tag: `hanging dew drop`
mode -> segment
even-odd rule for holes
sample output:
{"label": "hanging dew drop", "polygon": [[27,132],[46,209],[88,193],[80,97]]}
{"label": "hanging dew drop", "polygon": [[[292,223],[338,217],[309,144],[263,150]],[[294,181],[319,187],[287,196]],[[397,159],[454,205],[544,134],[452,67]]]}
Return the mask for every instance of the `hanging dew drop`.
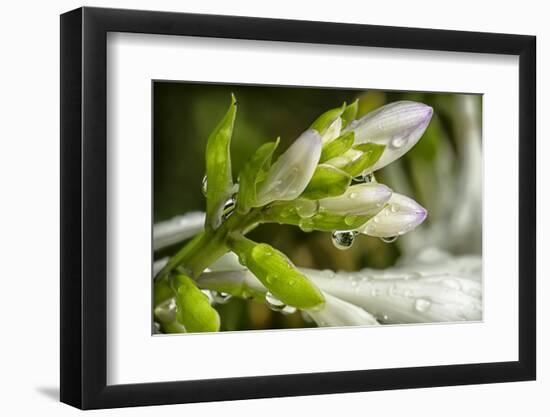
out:
{"label": "hanging dew drop", "polygon": [[364,183],[365,181],[365,176],[362,174],[360,174],[352,178],[352,181],[356,183]]}
{"label": "hanging dew drop", "polygon": [[416,300],[414,306],[415,310],[419,312],[425,312],[429,310],[431,306],[431,302],[425,299],[420,298]]}
{"label": "hanging dew drop", "polygon": [[212,291],[206,289],[202,289],[201,292],[205,295],[209,302],[209,304],[211,304],[215,303],[215,301],[214,297],[212,293]]}
{"label": "hanging dew drop", "polygon": [[304,311],[301,311],[301,315],[304,322],[309,323],[313,323],[314,321],[308,313]]}
{"label": "hanging dew drop", "polygon": [[293,314],[297,311],[296,307],[291,306],[287,305],[281,310],[281,312],[282,314],[287,315]]}
{"label": "hanging dew drop", "polygon": [[332,233],[332,242],[335,247],[340,250],[346,250],[350,248],[353,244],[356,236],[359,233],[355,231],[336,231]]}
{"label": "hanging dew drop", "polygon": [[265,300],[267,305],[272,311],[281,312],[287,307],[285,303],[284,303],[273,295],[270,291],[265,294]]}
{"label": "hanging dew drop", "polygon": [[380,240],[385,243],[394,243],[398,238],[397,234],[396,236],[385,237],[381,237]]}
{"label": "hanging dew drop", "polygon": [[208,182],[207,177],[205,174],[202,180],[202,192],[205,197],[207,194],[207,184]]}
{"label": "hanging dew drop", "polygon": [[374,175],[375,174],[371,173],[364,172],[354,177],[353,178],[352,180],[357,183],[368,183],[375,182],[376,180]]}
{"label": "hanging dew drop", "polygon": [[231,294],[225,293],[226,292],[211,291],[211,294],[214,302],[218,304],[223,304],[227,302],[231,299]]}
{"label": "hanging dew drop", "polygon": [[228,219],[233,213],[235,209],[236,205],[236,200],[235,196],[233,196],[227,200],[224,205],[222,213],[222,218],[224,221]]}
{"label": "hanging dew drop", "polygon": [[409,136],[403,135],[401,136],[395,136],[391,141],[391,145],[392,147],[397,149],[402,147],[407,143],[408,137]]}

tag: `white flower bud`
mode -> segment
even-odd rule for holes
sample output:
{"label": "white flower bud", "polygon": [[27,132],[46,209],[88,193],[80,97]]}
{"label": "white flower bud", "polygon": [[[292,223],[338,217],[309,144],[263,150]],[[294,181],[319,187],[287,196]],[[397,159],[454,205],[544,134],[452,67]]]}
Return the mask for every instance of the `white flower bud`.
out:
{"label": "white flower bud", "polygon": [[333,214],[348,215],[373,216],[382,210],[384,206],[390,199],[392,192],[388,187],[382,184],[374,183],[367,183],[350,186],[342,195],[336,197],[326,198],[319,200],[319,210]]}
{"label": "white flower bud", "polygon": [[424,104],[410,101],[398,101],[381,107],[369,113],[349,126],[347,130],[355,131],[355,144],[370,143],[385,145],[386,149],[380,158],[368,171],[375,171],[389,164],[409,151],[420,139],[430,122],[433,112],[432,108]]}
{"label": "white flower bud", "polygon": [[422,223],[427,218],[427,210],[412,199],[401,194],[393,193],[387,205],[374,217],[367,222],[359,231],[364,234],[377,237],[390,237],[402,235],[413,229]]}
{"label": "white flower bud", "polygon": [[311,129],[306,131],[301,135],[294,142],[277,160],[271,167],[268,173],[267,178],[260,186],[257,192],[257,197],[255,207],[263,206],[273,201],[278,200],[288,201],[296,199],[304,190],[308,184],[316,168],[320,158],[322,147],[321,137],[317,131]]}

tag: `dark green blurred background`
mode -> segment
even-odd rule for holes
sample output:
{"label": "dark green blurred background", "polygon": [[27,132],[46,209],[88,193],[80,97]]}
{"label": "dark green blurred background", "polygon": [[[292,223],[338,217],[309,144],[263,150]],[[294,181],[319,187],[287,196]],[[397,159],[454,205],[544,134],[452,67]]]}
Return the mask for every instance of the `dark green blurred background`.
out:
{"label": "dark green blurred background", "polygon": [[[239,103],[231,146],[233,173],[235,180],[239,171],[258,146],[281,136],[279,153],[285,150],[322,112],[359,98],[359,117],[386,103],[399,100],[419,101],[434,107],[434,118],[419,143],[398,162],[401,171],[409,176],[408,191],[395,189],[410,196],[427,208],[429,213],[438,207],[430,207],[430,200],[436,201],[437,185],[426,187],[414,185],[423,181],[422,176],[430,176],[432,167],[437,166],[438,150],[444,140],[446,149],[457,150],[456,137],[461,128],[461,123],[456,94],[428,93],[410,93],[355,90],[211,84],[155,81],[153,89],[154,101],[154,221],[158,222],[191,211],[205,211],[205,201],[200,188],[205,170],[204,153],[208,136],[226,112],[232,92]],[[269,243],[283,252],[298,266],[325,269],[354,271],[365,267],[382,268],[392,265],[400,255],[400,245],[384,243],[375,238],[360,236],[350,250],[341,251],[332,246],[330,233],[314,232],[306,233],[296,227],[269,224],[260,226],[248,235],[255,241]],[[281,328],[312,326],[298,313],[286,316],[271,311],[262,304],[254,301],[232,300],[226,304],[217,306],[222,320],[222,330]],[[386,178],[385,168],[376,173],[377,180],[393,188],[391,178]],[[174,253],[182,245],[176,245],[154,254],[157,259]],[[477,97],[478,114],[481,118],[481,96]],[[429,215],[425,225],[431,221]]]}

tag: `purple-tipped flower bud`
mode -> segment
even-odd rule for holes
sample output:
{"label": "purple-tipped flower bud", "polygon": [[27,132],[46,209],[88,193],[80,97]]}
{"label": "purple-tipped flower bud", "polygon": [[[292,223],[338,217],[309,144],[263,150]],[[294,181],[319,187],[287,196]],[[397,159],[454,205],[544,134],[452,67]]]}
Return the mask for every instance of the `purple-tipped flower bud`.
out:
{"label": "purple-tipped flower bud", "polygon": [[355,131],[355,144],[368,143],[373,143],[387,146],[380,158],[369,170],[371,173],[389,164],[399,158],[411,149],[420,139],[430,122],[433,112],[431,107],[421,103],[409,101],[398,101],[381,107],[369,113],[360,119],[352,123],[347,130]]}
{"label": "purple-tipped flower bud", "polygon": [[374,217],[365,224],[359,231],[370,236],[381,237],[390,237],[402,235],[413,229],[422,223],[427,218],[427,210],[412,199],[401,194],[393,193],[387,205]]}

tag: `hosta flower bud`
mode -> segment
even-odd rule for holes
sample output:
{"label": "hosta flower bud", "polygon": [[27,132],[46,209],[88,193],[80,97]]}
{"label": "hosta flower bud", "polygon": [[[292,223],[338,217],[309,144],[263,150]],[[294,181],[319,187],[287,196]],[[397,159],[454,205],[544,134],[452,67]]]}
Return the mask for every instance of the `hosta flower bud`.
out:
{"label": "hosta flower bud", "polygon": [[336,197],[326,198],[319,200],[319,210],[333,214],[344,215],[350,215],[373,216],[382,210],[385,203],[389,201],[393,192],[386,186],[378,183],[367,183],[350,186],[344,194]]}
{"label": "hosta flower bud", "polygon": [[387,146],[381,158],[368,170],[374,171],[386,166],[406,153],[416,144],[426,129],[432,117],[433,109],[425,104],[409,101],[398,101],[384,106],[367,114],[362,118],[352,123],[347,129],[355,132],[355,144],[368,143],[373,143]]}
{"label": "hosta flower bud", "polygon": [[278,200],[288,201],[296,199],[304,190],[308,184],[314,173],[320,158],[322,147],[321,135],[313,129],[309,129],[302,134],[277,160],[270,168],[265,181],[259,185],[257,192],[255,207],[263,206],[273,201]]}
{"label": "hosta flower bud", "polygon": [[387,205],[374,217],[359,229],[360,232],[371,236],[382,237],[389,237],[401,235],[413,229],[423,222],[427,216],[427,210],[410,198],[400,194],[393,193]]}

